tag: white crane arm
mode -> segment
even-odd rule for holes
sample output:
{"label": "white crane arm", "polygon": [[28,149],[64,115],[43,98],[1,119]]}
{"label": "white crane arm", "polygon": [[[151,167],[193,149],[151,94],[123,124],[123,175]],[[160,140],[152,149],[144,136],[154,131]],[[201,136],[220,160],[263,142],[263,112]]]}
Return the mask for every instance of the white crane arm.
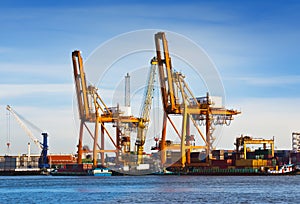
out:
{"label": "white crane arm", "polygon": [[35,138],[33,134],[22,121],[13,109],[12,109],[8,104],[6,109],[14,116],[14,117],[23,130],[24,130],[29,137],[36,145],[41,151],[43,147],[42,146],[38,139]]}

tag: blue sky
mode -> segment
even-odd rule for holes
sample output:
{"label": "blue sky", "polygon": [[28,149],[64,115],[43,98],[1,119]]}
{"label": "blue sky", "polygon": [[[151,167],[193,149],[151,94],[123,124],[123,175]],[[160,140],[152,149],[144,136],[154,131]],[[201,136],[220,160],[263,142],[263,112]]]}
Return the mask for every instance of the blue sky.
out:
{"label": "blue sky", "polygon": [[[171,1],[153,1],[146,3],[139,1],[67,1],[48,2],[40,1],[0,1],[0,23],[1,27],[0,38],[0,102],[1,114],[0,153],[5,153],[7,136],[5,104],[10,104],[20,113],[27,118],[37,122],[53,134],[52,143],[52,152],[74,152],[77,141],[77,130],[73,126],[73,84],[71,58],[71,52],[76,49],[80,49],[85,57],[89,56],[99,45],[112,38],[123,33],[141,29],[156,29],[167,30],[181,34],[191,39],[205,50],[217,67],[224,84],[228,106],[242,110],[243,114],[237,117],[232,126],[223,129],[223,136],[217,146],[228,148],[233,148],[234,138],[240,134],[250,134],[254,136],[270,138],[275,135],[275,142],[279,148],[291,148],[291,131],[300,131],[298,122],[300,95],[298,88],[300,84],[300,60],[299,56],[300,38],[300,3],[296,1],[186,1],[179,2]],[[26,151],[27,138],[16,127],[16,133],[21,135],[17,138],[12,135],[12,152]],[[67,139],[69,145],[64,145]]]}

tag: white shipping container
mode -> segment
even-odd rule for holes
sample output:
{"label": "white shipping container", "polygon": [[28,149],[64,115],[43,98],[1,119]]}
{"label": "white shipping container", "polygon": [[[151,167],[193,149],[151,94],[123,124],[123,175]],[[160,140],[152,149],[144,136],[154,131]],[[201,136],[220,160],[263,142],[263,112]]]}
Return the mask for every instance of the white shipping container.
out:
{"label": "white shipping container", "polygon": [[125,171],[129,171],[129,166],[124,166],[123,169]]}
{"label": "white shipping container", "polygon": [[149,164],[138,164],[140,165],[135,168],[138,170],[147,170],[151,167],[150,166]]}
{"label": "white shipping container", "polygon": [[131,116],[131,107],[125,106],[119,106],[120,111],[123,117],[124,116]]}
{"label": "white shipping container", "polygon": [[211,107],[218,108],[223,108],[222,99],[222,97],[218,96],[209,96],[209,98],[212,103]]}
{"label": "white shipping container", "polygon": [[[218,96],[209,96],[209,100],[211,103],[211,107],[216,108],[223,108],[222,99],[222,97]],[[196,100],[200,103],[205,104],[203,103],[207,103],[207,97],[197,97]]]}

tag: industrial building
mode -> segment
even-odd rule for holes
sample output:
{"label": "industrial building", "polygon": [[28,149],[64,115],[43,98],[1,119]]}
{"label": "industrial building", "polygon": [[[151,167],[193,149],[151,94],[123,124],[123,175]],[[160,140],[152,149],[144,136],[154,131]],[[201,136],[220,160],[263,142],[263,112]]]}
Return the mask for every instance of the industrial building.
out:
{"label": "industrial building", "polygon": [[300,152],[300,133],[295,132],[293,133],[292,134],[292,149],[296,154],[296,152]]}

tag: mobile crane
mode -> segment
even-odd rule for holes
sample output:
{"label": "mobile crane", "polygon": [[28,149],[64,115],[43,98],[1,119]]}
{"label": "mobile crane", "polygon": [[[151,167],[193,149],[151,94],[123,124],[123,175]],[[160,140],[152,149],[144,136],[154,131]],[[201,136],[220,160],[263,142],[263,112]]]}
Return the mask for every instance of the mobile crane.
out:
{"label": "mobile crane", "polygon": [[157,61],[155,57],[151,60],[151,68],[149,74],[148,82],[145,91],[144,98],[142,102],[142,106],[140,116],[140,120],[138,124],[138,129],[136,143],[138,159],[138,163],[141,163],[142,161],[144,146],[145,141],[148,127],[150,120],[150,113],[154,88],[155,75],[156,73]]}
{"label": "mobile crane", "polygon": [[[50,166],[48,163],[48,157],[47,159],[48,151],[48,134],[39,129],[39,128],[25,119],[14,110],[10,107],[12,106],[7,105],[6,109],[12,114],[18,123],[21,127],[26,133],[29,137],[41,151],[38,167],[41,169],[46,169],[50,167]],[[25,124],[24,122],[26,122],[32,126],[35,129],[40,132],[43,137],[43,143],[40,142],[33,134],[30,130]],[[21,119],[22,117],[23,119],[23,120]]]}

